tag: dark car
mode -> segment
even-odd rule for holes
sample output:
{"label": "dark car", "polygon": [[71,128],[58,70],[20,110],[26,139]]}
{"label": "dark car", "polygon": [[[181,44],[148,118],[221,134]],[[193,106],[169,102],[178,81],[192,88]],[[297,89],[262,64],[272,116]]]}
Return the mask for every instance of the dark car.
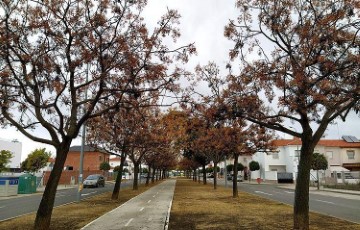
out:
{"label": "dark car", "polygon": [[232,180],[233,176],[234,175],[228,174],[227,176],[227,180]]}
{"label": "dark car", "polygon": [[[238,174],[237,176],[237,180],[238,182],[242,182],[243,181],[243,177],[242,176]],[[233,179],[233,175],[228,175],[227,178],[227,180],[231,180],[232,181]]]}
{"label": "dark car", "polygon": [[94,175],[90,175],[84,180],[83,185],[84,188],[89,187],[97,187],[101,186],[104,187],[105,185],[105,180],[103,176],[99,174],[92,174]]}

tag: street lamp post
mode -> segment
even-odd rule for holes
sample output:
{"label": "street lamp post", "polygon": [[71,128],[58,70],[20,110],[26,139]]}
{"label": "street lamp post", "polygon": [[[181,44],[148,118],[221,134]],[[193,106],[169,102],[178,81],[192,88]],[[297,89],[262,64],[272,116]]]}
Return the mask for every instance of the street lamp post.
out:
{"label": "street lamp post", "polygon": [[227,187],[227,169],[226,158],[225,156],[224,163],[224,173],[225,187]]}
{"label": "street lamp post", "polygon": [[[84,122],[82,128],[82,134],[80,154],[80,159],[79,172],[78,183],[77,202],[80,202],[81,198],[81,194],[83,187],[83,167],[84,149],[85,142],[86,126],[86,122]],[[87,65],[86,74],[86,83],[88,83],[88,77],[89,65]],[[87,90],[85,90],[85,102],[87,99]],[[85,106],[84,105],[83,112],[85,115],[86,110]]]}

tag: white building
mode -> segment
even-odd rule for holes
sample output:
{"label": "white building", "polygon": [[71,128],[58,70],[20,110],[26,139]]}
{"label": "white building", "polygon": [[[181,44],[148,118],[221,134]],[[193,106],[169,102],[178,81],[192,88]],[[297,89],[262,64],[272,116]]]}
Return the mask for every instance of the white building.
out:
{"label": "white building", "polygon": [[[266,180],[276,180],[278,172],[285,172],[292,173],[295,180],[298,172],[299,157],[301,146],[301,141],[298,137],[293,139],[288,139],[274,140],[273,145],[277,147],[277,152],[267,153],[257,153],[253,156],[253,160],[258,161],[260,165],[260,171],[258,176]],[[360,171],[360,142],[356,141],[342,140],[331,140],[321,139],[313,151],[325,155],[328,161],[328,169],[325,176],[330,176],[332,172],[351,171]],[[317,175],[312,175],[313,177]]]}
{"label": "white building", "polygon": [[[112,156],[111,158],[110,156],[109,162],[110,168],[109,172],[113,172],[113,170],[116,166],[120,166],[121,158],[122,157],[116,156]],[[124,163],[124,169],[128,169],[130,173],[131,171],[132,173],[133,166],[131,162],[130,164],[131,160],[130,162],[127,158]]]}
{"label": "white building", "polygon": [[21,160],[22,147],[22,143],[16,140],[10,141],[11,140],[0,139],[0,150],[7,150],[11,152],[12,154],[12,159],[11,157],[10,162],[7,166],[11,169],[18,169],[20,168]]}
{"label": "white building", "polygon": [[[253,160],[251,155],[243,155],[238,157],[238,163],[243,165],[243,166],[248,168],[249,167],[249,163]],[[220,172],[224,172],[225,165],[224,161],[218,163],[218,167],[220,168]],[[234,159],[232,158],[230,159],[226,159],[226,165],[233,165],[234,163]],[[242,171],[238,173],[241,175],[243,175],[244,172]],[[231,172],[227,172],[227,174],[233,173]],[[211,162],[212,167],[213,167],[213,163]]]}

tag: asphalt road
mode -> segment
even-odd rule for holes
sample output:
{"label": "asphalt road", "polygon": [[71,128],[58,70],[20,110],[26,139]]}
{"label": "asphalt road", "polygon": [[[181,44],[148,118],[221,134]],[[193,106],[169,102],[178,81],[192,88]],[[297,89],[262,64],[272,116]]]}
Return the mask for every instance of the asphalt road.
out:
{"label": "asphalt road", "polygon": [[[344,194],[326,191],[310,191],[309,200],[309,209],[312,211],[346,220],[357,223],[360,223],[360,196],[358,195]],[[294,189],[289,189],[283,188],[277,184],[254,184],[256,183],[249,184],[247,181],[238,183],[239,190],[260,196],[269,199],[281,202],[286,204],[293,205],[294,203]],[[219,180],[218,184],[224,186],[224,180]],[[227,185],[230,189],[232,185],[231,181],[228,181]]]}
{"label": "asphalt road", "polygon": [[[42,193],[32,194],[19,196],[9,197],[5,199],[0,199],[0,221],[37,211],[40,202],[42,197]],[[77,197],[77,192],[78,190],[76,186],[75,188],[73,188],[58,190],[56,194],[55,203],[54,207],[62,205],[76,201]],[[99,194],[113,190],[114,184],[112,183],[106,183],[105,187],[93,188],[83,188],[81,199],[85,199]],[[121,188],[132,186],[132,179],[122,183]]]}

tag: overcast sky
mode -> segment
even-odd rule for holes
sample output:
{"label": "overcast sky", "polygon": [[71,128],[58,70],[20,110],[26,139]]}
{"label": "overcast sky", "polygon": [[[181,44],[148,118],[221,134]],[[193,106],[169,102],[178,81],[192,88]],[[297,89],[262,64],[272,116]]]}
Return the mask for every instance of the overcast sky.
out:
{"label": "overcast sky", "polygon": [[[235,8],[235,0],[180,0],[176,1],[172,0],[149,0],[149,3],[143,15],[150,27],[153,27],[161,15],[165,13],[167,8],[172,9],[177,9],[182,16],[180,28],[182,36],[178,41],[177,46],[185,45],[194,42],[198,52],[197,56],[193,56],[187,66],[188,70],[192,70],[197,64],[204,65],[211,61],[215,61],[223,70],[228,60],[228,51],[234,44],[226,39],[223,35],[224,27],[230,19],[236,19],[238,12]],[[341,120],[336,125],[330,125],[326,132],[325,139],[338,139],[343,135],[352,135],[360,138],[360,120],[358,115],[352,113],[344,124]],[[24,160],[28,154],[36,148],[46,147],[55,154],[54,148],[33,142],[25,137],[14,129],[8,129],[6,130],[0,130],[0,138],[9,140],[18,139],[22,144],[22,160]],[[73,140],[73,145],[80,144],[80,139]],[[280,137],[284,137],[282,133]],[[291,137],[285,136],[287,138]]]}

